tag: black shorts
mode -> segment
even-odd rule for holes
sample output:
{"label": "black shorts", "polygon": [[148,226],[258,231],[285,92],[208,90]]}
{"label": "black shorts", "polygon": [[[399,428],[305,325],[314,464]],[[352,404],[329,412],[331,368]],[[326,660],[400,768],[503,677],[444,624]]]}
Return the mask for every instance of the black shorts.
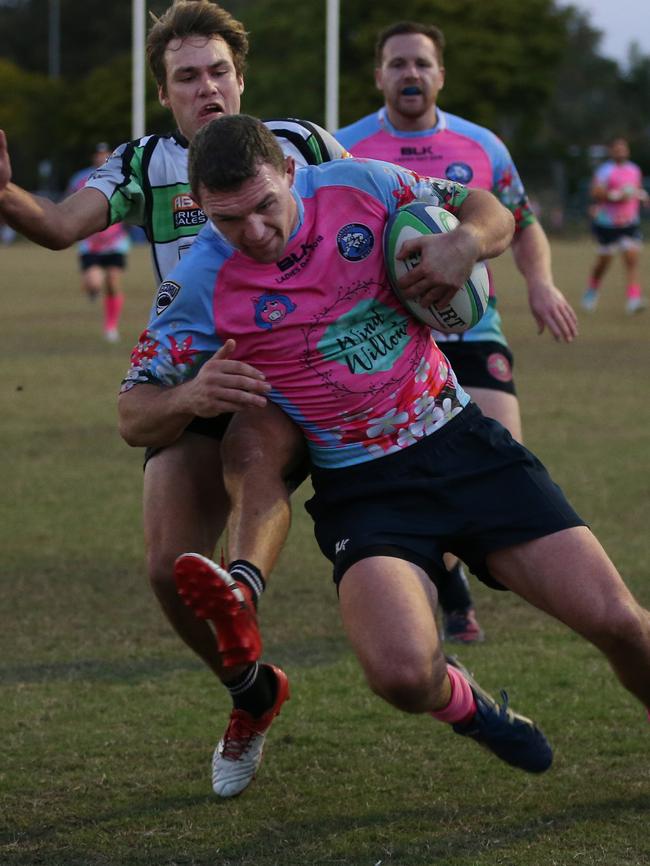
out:
{"label": "black shorts", "polygon": [[114,253],[85,253],[80,256],[80,260],[81,270],[84,271],[92,267],[97,266],[104,268],[115,267],[125,269],[126,265],[126,254],[113,252]]}
{"label": "black shorts", "polygon": [[624,226],[602,226],[592,222],[591,229],[592,233],[600,246],[605,247],[616,244],[620,241],[625,238],[640,242],[642,239],[640,224],[635,224]]}
{"label": "black shorts", "polygon": [[509,432],[496,421],[486,418],[475,404],[471,404],[436,433],[399,452],[354,466],[338,469],[312,468],[315,496],[305,504],[315,523],[314,532],[322,552],[334,565],[334,580],[337,584],[350,565],[369,556],[391,555],[413,563],[424,569],[431,577],[444,572],[443,553],[455,553],[481,581],[494,588],[503,589],[486,568],[487,554],[568,528],[585,525],[535,456],[512,438]]}
{"label": "black shorts", "polygon": [[460,341],[438,343],[438,345],[448,359],[461,386],[470,388],[474,387],[500,391],[516,395],[513,373],[514,362],[512,353],[507,346],[495,341]]}

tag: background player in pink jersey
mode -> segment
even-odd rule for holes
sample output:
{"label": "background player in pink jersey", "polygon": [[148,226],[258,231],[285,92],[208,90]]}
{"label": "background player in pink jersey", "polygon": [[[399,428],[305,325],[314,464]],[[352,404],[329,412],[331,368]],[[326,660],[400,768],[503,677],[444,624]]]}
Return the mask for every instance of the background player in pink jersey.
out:
{"label": "background player in pink jersey", "polygon": [[593,235],[598,245],[597,257],[590,273],[588,287],[582,299],[583,308],[592,313],[598,304],[601,282],[615,255],[620,251],[625,270],[626,296],[625,310],[629,314],[641,312],[648,304],[642,294],[639,265],[642,240],[640,226],[640,203],[648,203],[648,195],[642,185],[642,173],[639,166],[630,161],[629,145],[625,138],[616,137],[609,146],[609,158],[595,172],[591,186],[591,196],[594,203],[591,210]]}
{"label": "background player in pink jersey", "polygon": [[[383,108],[336,132],[336,137],[354,156],[384,159],[426,175],[445,177],[473,187],[491,190],[515,215],[516,229],[512,249],[516,264],[527,284],[530,308],[540,334],[547,327],[557,340],[572,341],[578,333],[574,311],[555,284],[551,269],[550,247],[546,235],[531,211],[522,182],[505,145],[490,130],[443,111],[436,104],[445,81],[443,33],[434,26],[403,20],[384,29],[377,37],[375,81],[385,100]],[[489,309],[477,327],[459,336],[435,333],[436,340],[450,360],[460,382],[487,415],[500,421],[519,442],[522,438],[521,419],[512,372],[513,358],[504,335],[492,285]],[[439,588],[446,638],[469,642],[482,639],[462,565],[449,560],[449,577]]]}
{"label": "background player in pink jersey", "polygon": [[[130,247],[130,237],[126,227],[122,222],[111,224],[102,231],[90,235],[79,243],[79,257],[82,274],[82,289],[92,301],[99,295],[103,295],[104,313],[104,335],[109,342],[119,341],[119,322],[124,300],[122,286],[123,272],[126,266],[127,254]],[[112,150],[106,142],[100,142],[96,146],[92,155],[90,166],[74,174],[68,184],[66,195],[70,195],[84,187],[88,179],[98,167],[104,163]]]}

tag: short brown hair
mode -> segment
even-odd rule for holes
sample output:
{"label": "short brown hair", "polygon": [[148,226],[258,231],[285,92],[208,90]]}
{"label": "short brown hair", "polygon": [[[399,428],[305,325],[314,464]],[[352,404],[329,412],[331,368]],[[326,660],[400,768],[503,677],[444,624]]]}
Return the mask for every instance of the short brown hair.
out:
{"label": "short brown hair", "polygon": [[158,85],[164,89],[166,85],[166,71],[164,55],[169,43],[174,39],[184,39],[190,36],[199,35],[208,38],[219,36],[230,46],[236,73],[241,77],[244,72],[249,45],[247,34],[242,24],[220,6],[207,0],[176,0],[159,19],[153,16],[154,22],[147,36],[146,45],[146,53],[149,66]]}
{"label": "short brown hair", "polygon": [[241,114],[218,117],[199,129],[190,145],[188,159],[189,180],[193,196],[198,202],[200,186],[212,191],[235,190],[247,180],[255,176],[262,164],[269,164],[281,173],[285,168],[285,157],[276,137],[263,122],[248,115]]}
{"label": "short brown hair", "polygon": [[383,49],[386,42],[391,36],[406,34],[422,34],[431,40],[436,50],[438,61],[442,66],[444,60],[445,37],[441,29],[433,25],[426,25],[421,23],[410,21],[400,21],[385,28],[379,33],[375,45],[375,56],[376,66],[380,67],[382,63]]}

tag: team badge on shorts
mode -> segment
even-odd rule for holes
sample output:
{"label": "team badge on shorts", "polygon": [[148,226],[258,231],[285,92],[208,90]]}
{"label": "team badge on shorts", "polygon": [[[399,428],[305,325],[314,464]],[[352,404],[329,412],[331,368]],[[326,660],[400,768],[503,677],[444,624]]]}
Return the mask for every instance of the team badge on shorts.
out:
{"label": "team badge on shorts", "polygon": [[491,376],[498,381],[505,382],[511,381],[513,377],[511,366],[506,356],[500,353],[492,353],[487,357],[486,368]]}
{"label": "team badge on shorts", "polygon": [[360,261],[366,258],[371,252],[374,246],[374,236],[371,230],[367,226],[357,223],[346,225],[340,229],[337,235],[337,246],[340,253],[346,260],[353,262]]}
{"label": "team badge on shorts", "polygon": [[473,171],[470,165],[460,162],[455,162],[448,165],[445,172],[445,175],[448,180],[464,184],[468,184],[473,179]]}
{"label": "team badge on shorts", "polygon": [[175,281],[167,280],[160,284],[156,297],[156,312],[158,316],[171,304],[179,292],[181,287]]}

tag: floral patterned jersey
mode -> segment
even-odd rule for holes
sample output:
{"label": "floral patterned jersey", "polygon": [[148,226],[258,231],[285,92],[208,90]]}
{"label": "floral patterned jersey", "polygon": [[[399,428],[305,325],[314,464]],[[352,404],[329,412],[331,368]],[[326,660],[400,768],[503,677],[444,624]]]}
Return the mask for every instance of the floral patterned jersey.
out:
{"label": "floral patterned jersey", "polygon": [[[397,130],[390,122],[384,108],[334,133],[337,139],[353,156],[386,160],[408,168],[421,174],[447,178],[467,186],[489,190],[514,214],[517,233],[535,220],[523,184],[505,144],[488,129],[438,109],[436,126],[425,131],[407,132]],[[486,313],[475,327],[461,334],[452,335],[435,334],[437,341],[496,341],[506,345],[491,279],[491,301]]]}
{"label": "floral patterned jersey", "polygon": [[257,263],[232,247],[210,223],[205,227],[187,255],[160,286],[148,325],[133,352],[131,366],[122,387],[125,391],[139,383],[178,384],[195,375],[206,360],[231,336],[238,343],[233,358],[254,364],[274,387],[269,396],[303,429],[315,465],[336,468],[371,460],[408,446],[438,430],[470,401],[427,328],[409,315],[389,288],[382,251],[382,235],[388,214],[415,198],[456,211],[468,193],[463,186],[449,181],[424,178],[390,164],[371,160],[342,160],[298,170],[293,190],[299,218],[281,260],[271,264]]}

